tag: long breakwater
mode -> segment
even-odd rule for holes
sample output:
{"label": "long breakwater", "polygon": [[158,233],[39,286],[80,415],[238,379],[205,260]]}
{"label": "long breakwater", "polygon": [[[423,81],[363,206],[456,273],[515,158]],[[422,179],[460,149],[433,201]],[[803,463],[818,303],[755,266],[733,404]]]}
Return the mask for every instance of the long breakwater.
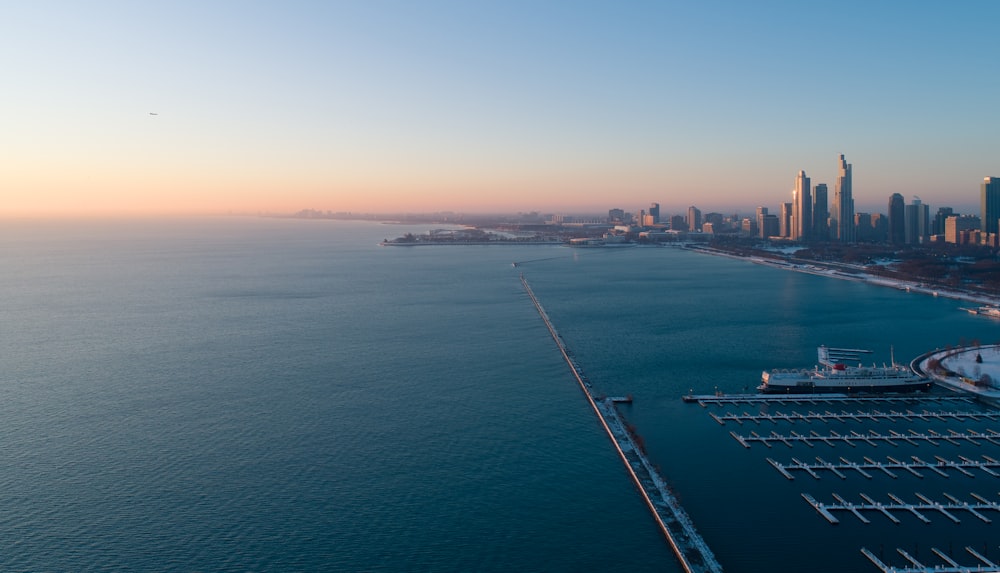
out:
{"label": "long breakwater", "polygon": [[692,521],[637,443],[615,406],[615,399],[600,396],[595,393],[589,380],[575,360],[522,273],[520,279],[526,291],[598,418],[615,447],[628,472],[684,569],[687,573],[721,572],[722,568],[706,543],[696,530]]}

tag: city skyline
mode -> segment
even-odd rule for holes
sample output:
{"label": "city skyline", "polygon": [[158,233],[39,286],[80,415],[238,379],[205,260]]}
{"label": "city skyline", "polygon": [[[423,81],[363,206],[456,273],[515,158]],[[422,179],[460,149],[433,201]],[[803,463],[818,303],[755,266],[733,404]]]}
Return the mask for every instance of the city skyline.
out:
{"label": "city skyline", "polygon": [[[830,212],[836,204],[828,200],[828,185],[824,183],[811,184],[812,180],[803,169],[795,177],[790,202],[779,203],[776,210],[789,209],[789,228],[787,238],[822,241],[828,234],[827,225],[835,224],[837,216]],[[881,215],[887,217],[887,233],[894,237],[892,220],[902,221],[905,199],[901,193],[895,192],[888,196],[888,209],[878,205],[878,201],[869,197],[862,201],[863,208],[857,208],[853,192],[853,165],[846,162],[845,154],[838,154],[839,174],[834,179],[835,199],[843,193],[845,205],[842,209],[848,227],[854,220],[856,215]],[[985,176],[977,192],[967,192],[944,205],[934,205],[951,213],[957,208],[956,214],[976,214],[985,216],[988,202],[992,210],[1000,214],[1000,177]],[[765,214],[773,205],[758,203],[754,207],[711,209],[712,211],[728,215],[745,215],[753,211],[759,217],[762,208]],[[931,206],[917,195],[911,195],[909,205],[922,205],[925,210]],[[667,215],[685,212],[684,207],[663,211]],[[829,230],[831,240],[839,240],[837,231]],[[903,230],[901,222],[898,230],[901,243]],[[658,214],[660,211],[660,203],[654,201]],[[850,234],[846,242],[853,242]],[[696,209],[694,204],[686,209]]]}
{"label": "city skyline", "polygon": [[[769,206],[759,205],[754,208],[752,217],[738,211],[712,212],[706,216],[714,220],[708,234],[735,232],[745,237],[805,243],[837,242],[842,243],[882,243],[894,245],[920,245],[938,241],[961,244],[977,244],[996,247],[1000,241],[997,230],[1000,219],[1000,177],[986,176],[980,186],[978,216],[970,206],[966,212],[956,211],[953,205],[939,205],[932,220],[930,206],[916,195],[908,205],[900,193],[894,193],[889,197],[886,212],[855,210],[853,195],[853,165],[848,163],[844,154],[840,154],[832,211],[828,201],[827,184],[818,182],[813,188],[810,178],[803,169],[798,171],[791,194],[792,201],[780,203],[777,214],[769,212]],[[551,214],[550,222],[628,224],[634,222],[638,228],[662,227],[677,231],[701,231],[701,211],[694,205],[688,207],[686,217],[681,214],[660,216],[660,203],[653,202],[648,216],[645,210],[638,211],[632,220],[620,206],[609,210],[607,219],[584,216],[577,218]],[[633,232],[628,227],[621,227],[622,232]]]}
{"label": "city skyline", "polygon": [[[803,170],[835,191],[833,158],[844,152],[854,165],[854,212],[875,212],[893,192],[971,213],[979,181],[1000,172],[998,147],[989,128],[1000,115],[992,99],[1000,84],[990,35],[969,32],[1000,15],[1000,4],[974,1],[942,9],[937,3],[910,3],[906,10],[854,1],[811,7],[792,2],[695,4],[639,2],[619,7],[595,2],[511,3],[478,6],[437,0],[417,5],[402,2],[174,3],[155,5],[82,4],[56,1],[13,5],[4,14],[9,28],[0,41],[9,89],[3,111],[0,217],[285,212],[306,208],[361,212],[601,212],[614,203],[640,206],[656,200],[665,212],[682,212],[693,203],[706,211],[748,211],[767,204],[777,213],[788,198],[788,174]],[[816,38],[839,40],[798,43],[790,50],[786,31],[806,25]],[[787,90],[791,74],[809,79],[814,90]]]}

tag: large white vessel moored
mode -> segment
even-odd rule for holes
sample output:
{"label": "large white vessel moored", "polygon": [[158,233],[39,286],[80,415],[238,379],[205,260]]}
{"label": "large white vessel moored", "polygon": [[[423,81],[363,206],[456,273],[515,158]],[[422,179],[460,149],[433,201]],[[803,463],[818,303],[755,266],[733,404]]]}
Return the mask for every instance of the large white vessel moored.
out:
{"label": "large white vessel moored", "polygon": [[588,248],[621,247],[629,247],[635,245],[623,235],[619,235],[611,233],[605,233],[602,238],[576,238],[572,239],[567,243],[569,247]]}
{"label": "large white vessel moored", "polygon": [[818,349],[819,364],[811,369],[792,370],[778,369],[762,372],[762,384],[758,388],[759,392],[772,394],[781,393],[831,393],[908,392],[918,390],[927,391],[932,382],[914,373],[907,365],[897,364],[893,359],[890,365],[866,366],[861,363],[861,355],[873,353],[869,350],[830,348],[821,345]]}

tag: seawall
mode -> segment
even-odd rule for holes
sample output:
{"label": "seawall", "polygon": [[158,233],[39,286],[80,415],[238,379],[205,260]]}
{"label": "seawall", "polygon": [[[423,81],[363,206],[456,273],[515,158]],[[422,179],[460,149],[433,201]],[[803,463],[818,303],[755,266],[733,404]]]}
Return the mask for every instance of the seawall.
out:
{"label": "seawall", "polygon": [[589,380],[574,359],[522,273],[520,279],[526,291],[598,418],[615,447],[628,472],[684,569],[687,573],[721,572],[722,568],[706,543],[696,530],[693,523],[665,482],[636,443],[619,413],[612,399],[596,396]]}

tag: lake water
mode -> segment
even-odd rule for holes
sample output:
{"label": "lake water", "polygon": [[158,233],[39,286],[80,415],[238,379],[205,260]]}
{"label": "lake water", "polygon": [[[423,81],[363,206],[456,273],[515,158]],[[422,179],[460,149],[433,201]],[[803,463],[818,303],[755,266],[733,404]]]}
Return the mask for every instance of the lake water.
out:
{"label": "lake water", "polygon": [[[865,526],[848,514],[832,527],[800,498],[803,492],[827,502],[834,491],[858,502],[857,492],[912,498],[912,493],[997,496],[998,478],[884,476],[785,480],[765,459],[909,456],[907,448],[742,448],[728,433],[752,428],[717,424],[704,409],[679,400],[686,392],[753,391],[764,368],[812,366],[818,344],[875,349],[877,361],[905,358],[964,339],[997,342],[1000,323],[959,312],[961,303],[665,248],[582,250],[544,246],[380,248],[377,241],[429,228],[356,222],[217,218],[168,221],[8,222],[0,230],[0,340],[5,368],[0,378],[0,477],[0,570],[265,571],[678,571],[677,565],[517,278],[522,271],[596,388],[636,398],[623,412],[643,437],[649,452],[727,571],[874,570],[858,552],[863,545],[890,558],[898,546],[927,557],[931,546],[958,550],[968,544],[997,556],[995,526],[929,516],[934,523],[893,525],[878,514]],[[1000,455],[992,444],[970,451],[944,445],[915,448],[916,456]],[[929,425],[940,430],[1000,426],[972,423]],[[918,423],[887,426],[905,431]]]}

